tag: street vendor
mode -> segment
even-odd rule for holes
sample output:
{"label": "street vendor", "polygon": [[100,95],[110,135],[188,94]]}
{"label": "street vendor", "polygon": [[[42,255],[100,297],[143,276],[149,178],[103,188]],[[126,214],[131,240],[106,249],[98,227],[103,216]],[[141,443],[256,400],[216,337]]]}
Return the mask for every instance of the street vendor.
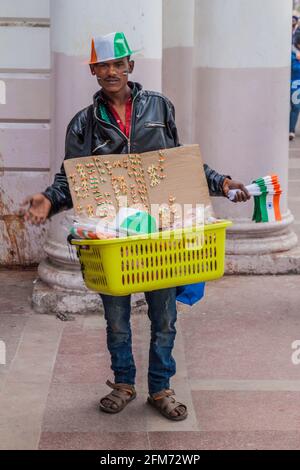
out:
{"label": "street vendor", "polygon": [[[93,103],[76,114],[67,127],[65,150],[65,159],[77,157],[116,154],[141,153],[180,146],[175,120],[174,105],[161,93],[144,90],[140,84],[127,80],[134,68],[133,54],[123,33],[118,32],[93,38],[91,48],[91,55],[89,65],[91,73],[95,77],[100,88],[93,97]],[[148,306],[148,315],[151,322],[151,334],[148,375],[148,403],[166,418],[177,421],[185,419],[188,414],[187,406],[176,399],[174,390],[170,389],[170,378],[176,373],[176,365],[172,354],[176,332],[175,324],[177,316],[176,305],[176,288],[168,288],[144,293]],[[111,356],[111,367],[114,373],[114,380],[106,383],[113,390],[102,398],[99,405],[100,410],[109,413],[118,413],[131,401],[136,397],[135,383],[136,371],[132,348],[130,320],[131,306],[131,296],[113,296],[100,294],[104,305],[105,318],[107,322],[107,346]],[[60,171],[55,175],[54,182],[44,192],[30,196],[25,202],[30,206],[25,212],[24,218],[34,224],[44,223],[46,219],[61,211],[72,207],[72,200],[63,164]],[[233,202],[246,201],[251,197],[242,183],[233,180],[228,176],[219,174],[205,164],[204,169],[210,194],[214,196],[226,196],[230,189],[238,189]]]}

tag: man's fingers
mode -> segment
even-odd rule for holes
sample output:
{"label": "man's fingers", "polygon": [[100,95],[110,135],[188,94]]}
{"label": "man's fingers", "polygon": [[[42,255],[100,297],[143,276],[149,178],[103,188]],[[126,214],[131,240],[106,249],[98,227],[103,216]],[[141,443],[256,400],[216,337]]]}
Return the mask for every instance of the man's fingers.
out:
{"label": "man's fingers", "polygon": [[238,190],[235,197],[234,202],[246,202],[249,198],[243,191],[239,190]]}
{"label": "man's fingers", "polygon": [[39,220],[40,218],[38,216],[34,215],[32,217],[32,223],[35,225],[39,225]]}
{"label": "man's fingers", "polygon": [[24,220],[27,221],[31,222],[32,220],[33,215],[30,210],[27,210],[24,215]]}
{"label": "man's fingers", "polygon": [[31,197],[33,196],[29,196],[27,197],[22,201],[20,205],[21,207],[25,206],[29,204],[31,204],[33,198]]}
{"label": "man's fingers", "polygon": [[226,197],[229,191],[229,187],[226,183],[223,187],[223,192]]}
{"label": "man's fingers", "polygon": [[19,209],[16,211],[18,215],[23,216],[25,216],[28,210],[28,207],[25,206],[31,205],[32,200],[32,196],[30,196],[26,198],[21,202]]}
{"label": "man's fingers", "polygon": [[238,202],[243,202],[247,200],[247,196],[241,189],[237,189],[236,192],[235,196],[233,200],[233,202],[237,203]]}
{"label": "man's fingers", "polygon": [[24,217],[25,221],[27,221],[33,224],[36,224],[36,220],[37,218],[35,214],[33,213],[31,209],[30,209],[25,213]]}
{"label": "man's fingers", "polygon": [[237,194],[237,198],[238,202],[242,202],[243,200],[243,193],[240,189]]}
{"label": "man's fingers", "polygon": [[237,181],[231,180],[225,180],[224,183],[223,187],[223,191],[224,195],[228,197],[228,193],[231,192],[235,192],[234,198],[233,195],[229,197],[233,202],[245,202],[251,198],[251,196],[248,191],[244,184]]}
{"label": "man's fingers", "polygon": [[33,221],[35,225],[38,225],[39,223],[39,216],[38,215],[34,215],[33,217]]}
{"label": "man's fingers", "polygon": [[246,199],[243,200],[247,200],[251,198],[251,194],[250,196],[249,192],[246,187],[242,184],[241,183],[241,188],[240,188],[244,194],[246,198]]}
{"label": "man's fingers", "polygon": [[39,216],[37,219],[37,223],[38,225],[46,223],[45,222],[46,218],[43,216]]}
{"label": "man's fingers", "polygon": [[236,192],[233,202],[245,202],[251,198],[251,197],[246,187],[241,183],[233,182],[234,190],[235,188]]}
{"label": "man's fingers", "polygon": [[47,204],[45,204],[45,198],[41,197],[40,198],[38,193],[37,195],[30,196],[24,199],[22,203],[18,212],[20,215],[24,217],[24,220],[35,225],[45,224],[49,210]]}
{"label": "man's fingers", "polygon": [[242,183],[241,188],[241,199],[242,197],[241,201],[245,202],[251,198],[251,197],[248,191],[244,185]]}
{"label": "man's fingers", "polygon": [[46,217],[33,214],[31,211],[28,211],[24,216],[24,220],[32,224],[36,225],[45,224],[46,220]]}
{"label": "man's fingers", "polygon": [[31,211],[30,209],[27,213],[28,217],[27,220],[32,223],[34,223],[34,215]]}
{"label": "man's fingers", "polygon": [[25,207],[20,207],[20,208],[16,210],[16,214],[20,216],[25,216],[26,212],[26,211]]}

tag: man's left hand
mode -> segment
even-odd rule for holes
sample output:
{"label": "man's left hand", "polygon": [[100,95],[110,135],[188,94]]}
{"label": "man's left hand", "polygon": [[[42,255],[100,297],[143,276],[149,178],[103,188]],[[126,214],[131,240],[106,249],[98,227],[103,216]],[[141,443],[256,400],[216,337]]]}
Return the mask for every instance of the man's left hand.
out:
{"label": "man's left hand", "polygon": [[245,186],[240,182],[232,180],[226,177],[223,183],[223,192],[226,198],[229,191],[229,190],[233,189],[237,189],[238,191],[237,190],[234,200],[233,198],[233,202],[245,202],[250,199],[251,196]]}

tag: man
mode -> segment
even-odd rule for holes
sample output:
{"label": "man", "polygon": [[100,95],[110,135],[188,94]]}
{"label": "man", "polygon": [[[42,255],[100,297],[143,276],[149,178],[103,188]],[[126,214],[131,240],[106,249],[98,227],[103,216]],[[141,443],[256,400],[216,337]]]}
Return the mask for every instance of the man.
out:
{"label": "man", "polygon": [[299,17],[297,15],[293,15],[292,18],[292,44],[294,44],[295,35],[299,32]]}
{"label": "man", "polygon": [[291,61],[291,83],[290,106],[290,111],[289,134],[289,139],[290,141],[294,140],[296,134],[295,133],[299,115],[300,109],[299,97],[300,85],[300,32],[297,32],[294,38],[294,44],[292,48]]}
{"label": "man", "polygon": [[[90,69],[101,88],[94,96],[93,104],[82,110],[72,119],[67,129],[65,158],[94,155],[139,153],[178,146],[179,142],[172,103],[160,93],[143,90],[140,84],[127,81],[134,68],[134,62],[131,58],[132,52],[123,33],[113,33],[92,40]],[[176,332],[176,288],[170,288],[145,293],[151,325],[151,336],[148,377],[149,393],[148,402],[167,418],[174,420],[181,420],[187,418],[187,407],[174,398],[174,391],[170,389],[170,378],[175,374],[176,366],[172,353]],[[130,296],[117,297],[101,294],[107,323],[107,344],[110,353],[115,382],[106,381],[113,391],[100,400],[100,410],[109,413],[116,413],[122,410],[136,395],[134,384],[136,371],[131,344],[130,313]],[[62,165],[60,173],[56,174],[54,182],[45,192],[31,196],[28,200],[30,206],[25,215],[26,219],[36,224],[45,222],[46,218],[63,209],[72,208],[72,202],[65,172]],[[230,189],[238,189],[234,202],[245,201],[250,197],[245,187],[240,183],[218,173],[204,165],[209,189],[212,195],[226,195]]]}

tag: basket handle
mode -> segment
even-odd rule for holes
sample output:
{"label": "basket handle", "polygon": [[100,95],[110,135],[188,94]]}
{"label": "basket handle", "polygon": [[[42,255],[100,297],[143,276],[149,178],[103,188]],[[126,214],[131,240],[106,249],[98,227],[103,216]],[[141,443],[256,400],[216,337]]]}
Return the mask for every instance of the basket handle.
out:
{"label": "basket handle", "polygon": [[71,235],[73,234],[69,234],[67,238],[67,242],[71,245],[73,245],[72,240],[75,238]]}
{"label": "basket handle", "polygon": [[[74,238],[70,233],[67,238],[67,241],[69,245],[73,246],[75,245],[71,242],[74,240],[78,240],[75,238]],[[89,250],[90,248],[90,246],[88,245],[80,245],[79,248],[81,250]],[[77,257],[79,257],[78,251],[77,253]],[[77,246],[78,248],[78,245]]]}

